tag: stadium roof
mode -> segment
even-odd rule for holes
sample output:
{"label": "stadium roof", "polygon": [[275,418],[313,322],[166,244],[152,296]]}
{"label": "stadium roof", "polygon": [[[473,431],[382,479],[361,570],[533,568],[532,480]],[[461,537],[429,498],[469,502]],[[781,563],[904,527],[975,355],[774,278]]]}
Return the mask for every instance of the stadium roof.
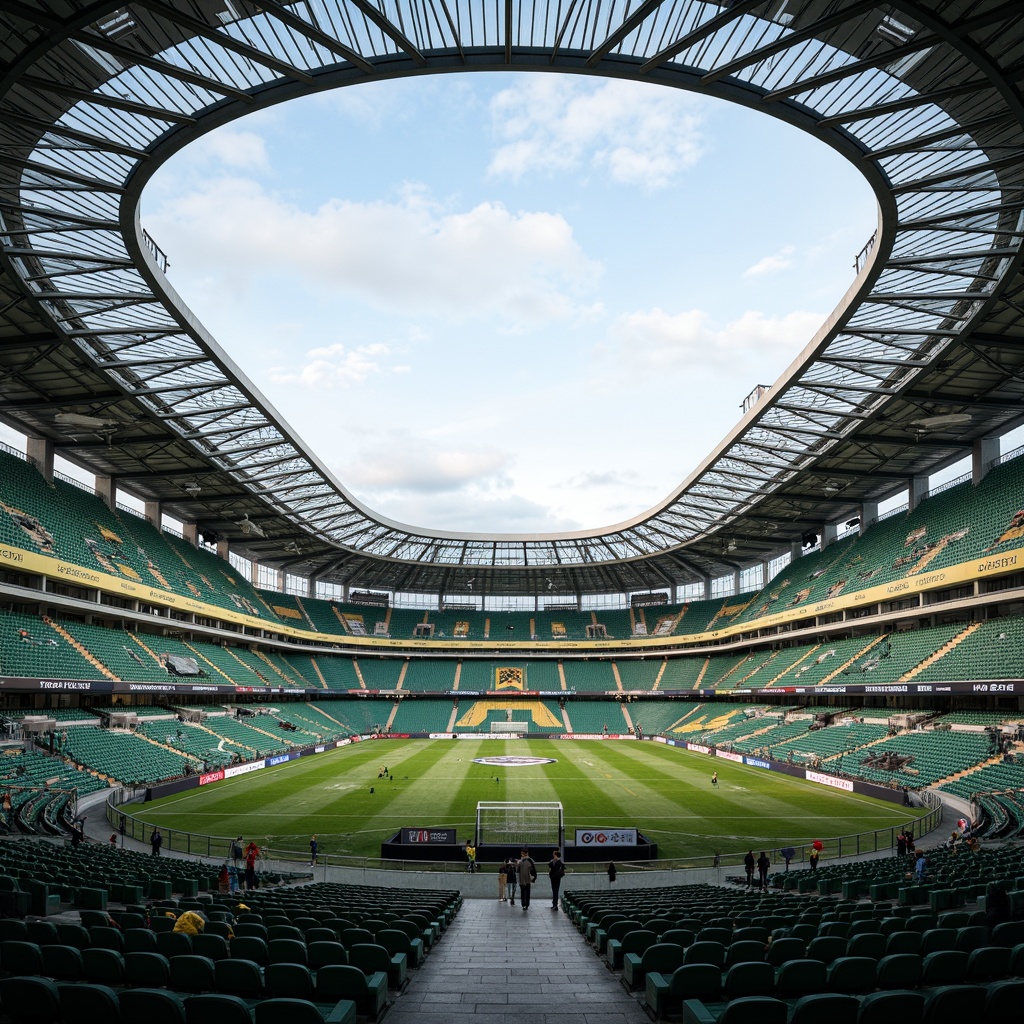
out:
{"label": "stadium roof", "polygon": [[[970,453],[973,441],[1004,432],[1024,419],[1024,279],[1021,272],[1024,195],[1024,15],[1017,0],[873,3],[866,0],[630,0],[494,0],[142,0],[134,3],[6,0],[0,9],[0,218],[0,418],[26,434],[51,440],[58,452],[271,567],[359,587],[449,593],[631,592],[713,578],[770,555],[786,544]],[[483,69],[560,71],[628,78],[714,94],[789,121],[837,149],[861,170],[879,200],[879,226],[844,300],[788,370],[664,503],[625,523],[571,534],[493,535],[441,533],[390,521],[355,501],[175,296],[162,253],[138,226],[138,197],[158,166],[199,134],[263,107],[314,91],[398,76]]]}

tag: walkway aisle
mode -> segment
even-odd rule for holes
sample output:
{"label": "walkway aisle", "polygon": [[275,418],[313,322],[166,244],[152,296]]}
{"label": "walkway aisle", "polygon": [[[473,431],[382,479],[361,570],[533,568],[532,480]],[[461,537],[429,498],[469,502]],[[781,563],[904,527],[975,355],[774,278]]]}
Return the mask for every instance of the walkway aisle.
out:
{"label": "walkway aisle", "polygon": [[550,893],[546,884],[537,887],[539,897],[525,914],[520,907],[494,900],[466,899],[457,918],[384,1019],[386,1024],[648,1024],[648,1017],[562,913],[550,910]]}

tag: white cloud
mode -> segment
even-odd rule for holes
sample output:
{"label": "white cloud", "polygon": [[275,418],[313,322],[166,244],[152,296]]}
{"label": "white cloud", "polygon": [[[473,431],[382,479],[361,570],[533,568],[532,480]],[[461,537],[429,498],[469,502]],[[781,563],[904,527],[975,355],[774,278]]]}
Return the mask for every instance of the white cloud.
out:
{"label": "white cloud", "polygon": [[[345,387],[364,383],[370,375],[381,372],[383,360],[392,354],[388,346],[378,343],[350,348],[341,343],[331,345],[313,349],[306,354],[306,359],[297,370],[287,370],[282,367],[272,368],[269,372],[271,379],[278,383],[321,388]],[[393,367],[391,372],[407,372],[410,367]]]}
{"label": "white cloud", "polygon": [[389,515],[400,521],[413,524],[444,524],[444,529],[485,533],[540,533],[578,530],[594,524],[562,515],[540,502],[532,500],[518,493],[498,493],[456,492],[427,494],[415,493],[394,501],[389,507]]}
{"label": "white cloud", "polygon": [[611,81],[598,85],[553,75],[530,77],[495,96],[490,107],[494,129],[502,143],[493,154],[488,171],[493,175],[518,179],[531,172],[552,173],[588,168],[602,170],[618,183],[658,190],[673,183],[682,171],[694,165],[703,153],[698,100],[678,91],[635,83]]}
{"label": "white cloud", "polygon": [[265,170],[268,163],[264,138],[253,132],[224,128],[201,138],[188,148],[190,157],[212,160],[235,170]]}
{"label": "white cloud", "polygon": [[764,257],[745,270],[743,276],[747,277],[768,276],[790,268],[794,265],[795,246],[786,246],[774,255]]}
{"label": "white cloud", "polygon": [[267,284],[272,270],[274,286],[288,292],[280,276],[290,272],[298,286],[319,297],[326,291],[359,297],[381,310],[419,315],[440,314],[456,320],[492,315],[508,323],[536,324],[571,317],[600,274],[600,266],[584,254],[564,216],[545,212],[512,212],[498,202],[483,202],[461,212],[446,209],[421,188],[408,186],[397,201],[351,202],[333,198],[312,212],[298,208],[248,178],[222,177],[203,183],[145,219],[148,227],[181,266],[216,263],[237,292]]}
{"label": "white cloud", "polygon": [[643,373],[658,373],[671,369],[720,369],[727,366],[748,371],[769,372],[773,380],[821,326],[825,318],[821,313],[798,311],[775,317],[749,310],[737,319],[719,327],[713,324],[708,313],[697,309],[674,314],[655,308],[621,315],[609,329],[609,339],[619,358]]}
{"label": "white cloud", "polygon": [[441,437],[431,437],[405,429],[376,431],[361,438],[358,452],[343,469],[343,478],[361,491],[392,498],[410,493],[435,493],[461,491],[467,488],[488,489],[507,486],[511,455],[492,446],[453,443]]}

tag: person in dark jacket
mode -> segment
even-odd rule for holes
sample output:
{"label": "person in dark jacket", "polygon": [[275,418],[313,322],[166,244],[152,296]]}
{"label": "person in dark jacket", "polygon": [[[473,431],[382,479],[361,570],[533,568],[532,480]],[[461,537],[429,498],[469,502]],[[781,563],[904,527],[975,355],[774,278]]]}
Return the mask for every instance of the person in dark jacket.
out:
{"label": "person in dark jacket", "polygon": [[159,829],[154,829],[151,835],[151,854],[154,856],[159,856],[162,845],[162,835]]}
{"label": "person in dark jacket", "polygon": [[747,886],[753,886],[753,879],[755,867],[755,859],[751,850],[745,855],[743,861],[745,870]]}
{"label": "person in dark jacket", "polygon": [[522,908],[524,912],[528,910],[531,900],[531,888],[537,877],[536,865],[525,848],[521,852],[520,859],[518,863],[518,876]]}
{"label": "person in dark jacket", "polygon": [[549,877],[552,894],[552,910],[558,911],[559,890],[561,881],[565,874],[565,865],[561,858],[559,849],[555,849],[552,854],[552,857],[549,863]]}
{"label": "person in dark jacket", "polygon": [[617,871],[613,861],[608,863],[607,872],[609,883],[615,883]]}
{"label": "person in dark jacket", "polygon": [[767,889],[767,881],[770,864],[770,860],[765,851],[761,851],[760,855],[756,863],[759,876],[759,886],[762,890]]}

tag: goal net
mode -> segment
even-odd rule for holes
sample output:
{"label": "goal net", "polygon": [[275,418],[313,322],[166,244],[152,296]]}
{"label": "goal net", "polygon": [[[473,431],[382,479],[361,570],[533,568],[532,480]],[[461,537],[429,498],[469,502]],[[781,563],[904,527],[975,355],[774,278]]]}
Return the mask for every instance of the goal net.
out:
{"label": "goal net", "polygon": [[482,802],[477,803],[476,826],[476,841],[482,845],[500,845],[519,844],[525,846],[546,846],[561,848],[564,844],[564,827],[563,808],[560,802]]}

